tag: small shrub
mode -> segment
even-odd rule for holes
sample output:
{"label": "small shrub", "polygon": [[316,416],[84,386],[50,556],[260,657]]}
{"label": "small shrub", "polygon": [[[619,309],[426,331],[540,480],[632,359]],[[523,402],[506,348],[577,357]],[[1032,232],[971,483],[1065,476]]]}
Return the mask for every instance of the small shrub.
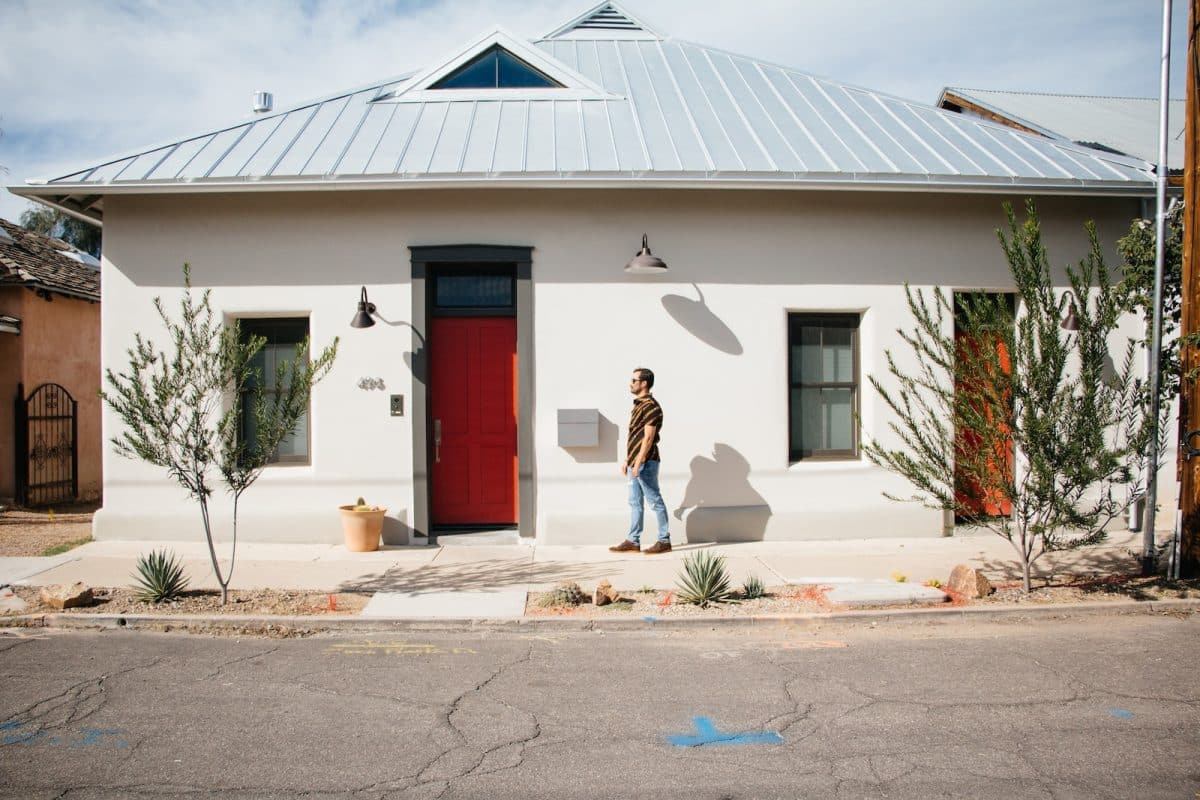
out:
{"label": "small shrub", "polygon": [[48,547],[39,554],[42,557],[46,557],[58,555],[93,541],[90,535],[85,537],[65,542]]}
{"label": "small shrub", "polygon": [[544,608],[579,605],[589,600],[578,584],[573,582],[564,582],[559,584],[551,591],[541,596],[537,601],[537,605]]}
{"label": "small shrub", "polygon": [[749,575],[745,581],[742,588],[742,594],[745,599],[756,599],[766,596],[766,587],[762,580],[754,575]]}
{"label": "small shrub", "polygon": [[648,585],[643,585],[639,590],[638,588],[638,593],[645,594],[653,594],[656,590],[652,586]]}
{"label": "small shrub", "polygon": [[730,586],[730,580],[723,557],[714,555],[706,551],[698,551],[684,560],[683,568],[677,581],[679,588],[678,597],[681,602],[698,605],[703,608],[713,603],[737,601]]}
{"label": "small shrub", "polygon": [[186,588],[189,581],[184,575],[182,565],[173,553],[165,550],[154,551],[137,559],[134,586],[139,600],[155,603],[176,599]]}

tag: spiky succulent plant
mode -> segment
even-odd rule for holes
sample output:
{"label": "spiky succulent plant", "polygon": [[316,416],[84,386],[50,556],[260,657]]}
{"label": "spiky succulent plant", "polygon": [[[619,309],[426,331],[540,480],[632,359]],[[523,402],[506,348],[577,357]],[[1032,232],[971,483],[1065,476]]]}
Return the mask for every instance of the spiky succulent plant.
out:
{"label": "spiky succulent plant", "polygon": [[574,606],[587,602],[588,598],[577,583],[571,582],[562,582],[549,592],[539,598],[538,605],[544,607]]}
{"label": "spiky succulent plant", "polygon": [[177,598],[187,587],[189,580],[184,574],[182,565],[173,553],[163,549],[139,557],[136,563],[136,571],[134,575],[134,588],[138,599],[147,602],[157,603]]}
{"label": "spiky succulent plant", "polygon": [[766,596],[766,587],[763,581],[758,577],[754,575],[749,575],[744,582],[742,589],[742,594],[744,599],[756,599]]}
{"label": "spiky succulent plant", "polygon": [[725,558],[701,549],[685,559],[677,583],[679,590],[677,597],[680,602],[695,604],[704,608],[713,603],[728,602],[738,602],[730,585],[730,579],[725,566]]}

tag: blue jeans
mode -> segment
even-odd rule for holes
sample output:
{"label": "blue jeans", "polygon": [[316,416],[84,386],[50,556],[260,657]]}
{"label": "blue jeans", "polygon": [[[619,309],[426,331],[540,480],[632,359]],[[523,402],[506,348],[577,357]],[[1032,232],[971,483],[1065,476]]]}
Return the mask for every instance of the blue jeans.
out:
{"label": "blue jeans", "polygon": [[627,473],[629,492],[629,503],[631,510],[631,524],[627,539],[639,545],[644,523],[644,514],[643,499],[648,504],[655,514],[658,526],[658,541],[666,544],[670,544],[669,517],[659,486],[659,473],[660,461],[647,461],[641,465],[636,478],[632,474],[632,467]]}

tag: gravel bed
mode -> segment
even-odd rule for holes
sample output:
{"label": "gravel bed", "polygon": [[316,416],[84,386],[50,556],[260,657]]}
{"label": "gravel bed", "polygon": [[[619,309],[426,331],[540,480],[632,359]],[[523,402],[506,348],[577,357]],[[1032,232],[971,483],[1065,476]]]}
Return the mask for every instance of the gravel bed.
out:
{"label": "gravel bed", "polygon": [[12,591],[29,605],[21,614],[62,613],[144,614],[153,615],[259,615],[288,616],[359,613],[370,599],[370,594],[274,590],[268,589],[246,590],[229,590],[229,603],[222,605],[219,592],[215,590],[186,590],[179,599],[155,604],[138,600],[131,588],[93,588],[95,602],[90,606],[59,611],[41,602],[38,587],[16,586]]}
{"label": "gravel bed", "polygon": [[91,538],[91,528],[92,514],[96,508],[95,503],[62,507],[57,509],[22,509],[6,508],[0,512],[0,557],[20,557],[39,556],[49,548],[70,544],[80,544]]}
{"label": "gravel bed", "polygon": [[[604,606],[596,606],[590,603],[573,606],[542,607],[541,602],[548,592],[531,592],[527,598],[526,615],[532,617],[674,617],[705,616],[728,617],[832,612],[846,609],[826,600],[824,596],[827,586],[769,586],[767,597],[733,603],[714,604],[706,608],[679,602],[672,591],[621,592],[619,602]],[[1029,595],[1024,594],[1019,583],[1002,583],[988,597],[969,600],[952,594],[948,595],[946,606],[1020,606],[1112,601],[1200,598],[1200,578],[1169,582],[1160,576],[1146,577],[1130,575],[1088,576],[1061,576],[1049,585],[1035,585]],[[932,608],[927,604],[908,606],[889,605],[885,608]],[[885,606],[855,605],[857,611]]]}

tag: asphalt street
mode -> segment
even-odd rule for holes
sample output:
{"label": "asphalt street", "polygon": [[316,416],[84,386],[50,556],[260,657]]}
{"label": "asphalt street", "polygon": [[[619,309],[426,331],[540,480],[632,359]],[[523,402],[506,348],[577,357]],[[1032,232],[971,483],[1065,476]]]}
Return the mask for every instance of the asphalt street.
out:
{"label": "asphalt street", "polygon": [[0,630],[0,797],[9,798],[465,798],[921,798],[1200,798],[1200,694],[1195,676],[1200,659],[1200,615],[1137,614],[1060,620],[728,628],[681,631],[538,633],[530,630],[324,635],[303,639],[255,639],[140,632]]}

